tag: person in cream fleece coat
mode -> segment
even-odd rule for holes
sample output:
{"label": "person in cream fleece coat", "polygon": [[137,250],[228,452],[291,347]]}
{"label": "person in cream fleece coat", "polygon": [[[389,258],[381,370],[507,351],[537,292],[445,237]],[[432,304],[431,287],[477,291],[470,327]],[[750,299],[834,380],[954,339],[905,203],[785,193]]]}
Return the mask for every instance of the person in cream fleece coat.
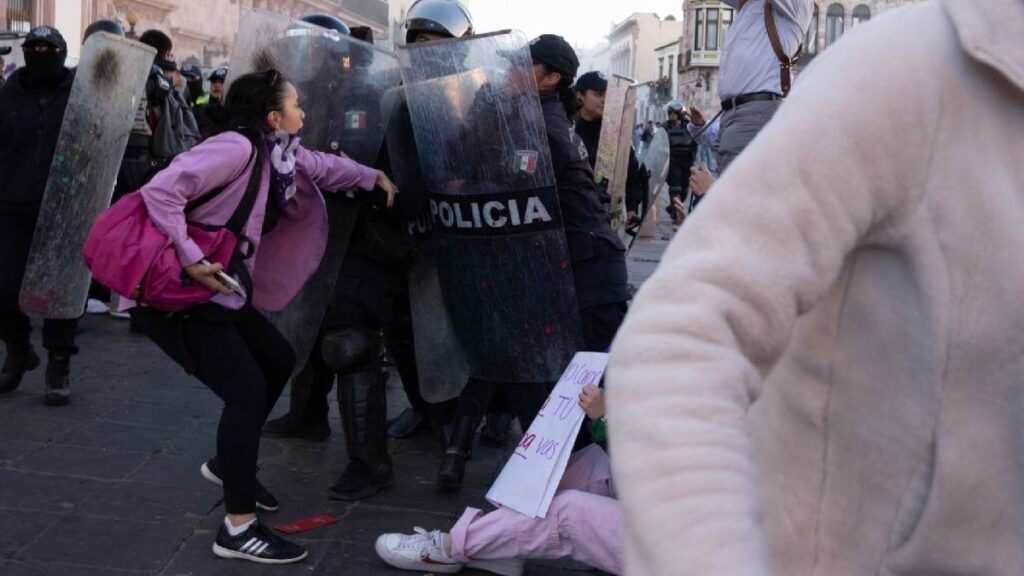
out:
{"label": "person in cream fleece coat", "polygon": [[627,575],[1018,576],[1024,573],[1024,39],[1024,0],[938,0],[891,11],[852,31],[810,65],[785,105],[724,176],[672,243],[658,270],[641,289],[613,346],[607,384],[613,473],[624,510]]}

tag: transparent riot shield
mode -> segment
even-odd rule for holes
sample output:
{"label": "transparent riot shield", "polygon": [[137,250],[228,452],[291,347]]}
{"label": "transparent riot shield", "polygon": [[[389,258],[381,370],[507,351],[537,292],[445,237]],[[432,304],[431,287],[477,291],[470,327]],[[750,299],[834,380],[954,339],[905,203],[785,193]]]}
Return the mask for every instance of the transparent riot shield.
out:
{"label": "transparent riot shield", "polygon": [[667,177],[669,162],[670,146],[667,133],[659,128],[644,154],[643,165],[650,173],[649,186],[644,200],[639,231],[631,240],[628,246],[630,250],[636,245],[646,239],[653,238],[656,233],[657,203],[662,190],[666,188],[665,184]]}
{"label": "transparent riot shield", "polygon": [[155,54],[153,49],[140,43],[106,33],[96,33],[90,37],[83,48],[58,139],[43,198],[19,298],[20,308],[30,316],[55,319],[77,318],[84,313],[91,276],[82,258],[82,248],[95,218],[109,205],[136,108]]}
{"label": "transparent riot shield", "polygon": [[[326,153],[343,154],[365,165],[375,165],[383,140],[386,120],[381,104],[386,92],[397,87],[402,79],[395,54],[348,36],[270,11],[254,10],[243,17],[232,53],[227,89],[238,76],[257,71],[276,69],[298,89],[301,106],[306,114],[302,138],[303,146]],[[302,369],[311,351],[330,302],[360,207],[345,191],[325,191],[329,224],[328,246],[318,269],[284,310],[267,315],[292,344],[298,359],[296,370]]]}
{"label": "transparent riot shield", "polygon": [[595,178],[599,185],[606,187],[611,199],[609,210],[612,226],[622,237],[625,227],[625,185],[628,172],[628,161],[632,139],[632,121],[634,114],[635,90],[631,90],[635,80],[619,75],[613,75],[608,81],[605,97],[605,103],[600,136],[594,168]]}
{"label": "transparent riot shield", "polygon": [[389,93],[385,105],[390,111],[386,139],[392,178],[403,194],[403,200],[412,206],[413,217],[407,224],[407,233],[417,238],[417,254],[408,271],[408,289],[413,325],[414,345],[420,391],[424,399],[434,404],[458,397],[470,373],[465,353],[462,349],[442,294],[436,250],[431,233],[429,206],[404,89],[400,88]]}
{"label": "transparent riot shield", "polygon": [[472,375],[487,380],[511,382],[555,381],[582,341],[571,265],[562,223],[545,128],[526,38],[520,32],[503,32],[464,39],[448,40],[405,46],[399,53],[415,138],[427,190],[440,288]]}

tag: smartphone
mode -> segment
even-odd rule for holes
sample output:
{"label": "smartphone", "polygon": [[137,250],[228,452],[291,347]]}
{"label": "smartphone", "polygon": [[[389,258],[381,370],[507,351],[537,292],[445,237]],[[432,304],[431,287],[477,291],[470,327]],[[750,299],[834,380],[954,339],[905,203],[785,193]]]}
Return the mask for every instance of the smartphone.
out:
{"label": "smartphone", "polygon": [[[247,299],[247,295],[241,284],[222,270],[216,273],[215,276],[218,280],[220,282],[226,286],[232,291],[240,296],[244,299]],[[200,263],[207,266],[211,266],[211,263],[204,259],[200,261]]]}

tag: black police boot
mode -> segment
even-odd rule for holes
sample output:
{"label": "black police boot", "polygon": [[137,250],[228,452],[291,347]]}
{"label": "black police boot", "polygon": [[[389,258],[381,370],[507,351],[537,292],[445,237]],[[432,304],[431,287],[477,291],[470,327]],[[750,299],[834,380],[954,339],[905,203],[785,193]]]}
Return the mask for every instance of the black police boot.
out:
{"label": "black police boot", "polygon": [[70,354],[51,352],[48,357],[45,379],[45,388],[44,403],[48,406],[63,406],[69,404],[71,399],[70,384]]}
{"label": "black police boot", "polygon": [[462,487],[465,470],[465,466],[471,455],[471,448],[474,435],[482,416],[475,414],[465,415],[459,414],[452,429],[449,445],[441,463],[437,478],[437,486],[444,490],[458,491]]}
{"label": "black police boot", "polygon": [[27,339],[19,342],[8,342],[6,348],[7,354],[0,373],[0,394],[10,393],[18,388],[25,373],[39,367],[40,359]]}
{"label": "black police boot", "polygon": [[428,427],[428,422],[426,418],[412,408],[408,408],[402,412],[399,416],[389,421],[387,430],[389,437],[397,439],[402,439],[411,437]]}
{"label": "black police boot", "polygon": [[505,446],[509,438],[513,416],[511,413],[503,411],[492,411],[487,414],[485,423],[481,433],[480,443],[485,446],[497,448],[501,448]]}
{"label": "black police boot", "polygon": [[338,480],[329,490],[329,497],[334,500],[350,501],[363,499],[376,494],[391,484],[393,477],[392,463],[387,450],[386,389],[386,373],[377,369],[351,374],[342,374],[338,376],[339,405],[347,452],[350,462]]}
{"label": "black police boot", "polygon": [[323,441],[330,437],[331,431],[327,417],[327,392],[323,392],[323,398],[312,398],[317,393],[312,366],[308,366],[292,379],[289,412],[281,417],[266,422],[263,429],[263,436],[274,438],[290,438],[314,441]]}

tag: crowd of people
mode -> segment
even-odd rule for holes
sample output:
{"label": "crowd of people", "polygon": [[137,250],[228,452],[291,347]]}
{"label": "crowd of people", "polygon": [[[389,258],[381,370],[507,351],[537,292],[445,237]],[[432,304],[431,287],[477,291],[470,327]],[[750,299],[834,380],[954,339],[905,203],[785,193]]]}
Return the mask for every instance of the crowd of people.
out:
{"label": "crowd of people", "polygon": [[[113,293],[97,282],[89,292],[88,310],[130,317],[131,324],[225,404],[216,432],[216,450],[198,469],[204,478],[224,488],[225,518],[211,546],[218,557],[274,564],[299,562],[309,555],[305,547],[276,533],[258,515],[285,507],[257,478],[260,437],[323,441],[331,435],[329,394],[335,386],[348,462],[328,497],[345,502],[376,497],[396,482],[388,444],[429,428],[441,442],[437,488],[457,492],[479,441],[504,447],[514,420],[524,432],[539,415],[554,384],[540,361],[498,376],[475,368],[478,358],[517,350],[506,342],[470,343],[462,339],[470,368],[455,387],[461,392],[436,401],[421,386],[411,269],[426,247],[486,246],[494,254],[510,246],[503,222],[529,226],[515,232],[536,234],[529,257],[539,262],[534,278],[550,279],[549,317],[451,318],[457,333],[532,334],[505,325],[539,323],[561,368],[575,352],[610,352],[609,372],[600,386],[586,386],[576,400],[586,418],[549,510],[541,519],[506,508],[468,508],[453,527],[380,535],[374,546],[382,561],[396,568],[449,574],[471,567],[503,575],[522,575],[526,559],[570,557],[612,574],[1021,574],[1024,514],[1015,498],[1024,482],[1016,298],[1024,284],[1012,248],[1018,235],[1024,152],[1024,53],[1013,32],[1024,26],[1024,6],[1015,0],[941,0],[897,11],[859,29],[803,72],[791,96],[791,69],[811,20],[811,0],[728,0],[737,10],[722,54],[719,114],[707,119],[701,110],[676,99],[666,106],[667,122],[632,126],[623,190],[594,175],[609,81],[599,71],[579,74],[579,58],[564,37],[544,33],[523,47],[529,64],[515,69],[515,54],[501,54],[510,70],[506,86],[483,85],[467,114],[480,122],[446,142],[450,156],[439,159],[412,130],[424,109],[409,78],[376,157],[355,160],[344,144],[302,139],[333,120],[305,112],[303,79],[269,67],[231,76],[227,66],[204,75],[196,66],[180,66],[171,37],[150,29],[138,38],[156,53],[114,184],[111,212],[135,205],[165,242],[184,305],[167,309],[160,293]],[[0,337],[7,348],[0,376],[0,395],[9,394],[42,362],[32,344],[30,318],[19,308],[19,292],[76,71],[65,66],[68,45],[60,31],[44,25],[31,30],[21,46],[26,65],[0,80]],[[662,130],[668,143],[667,212],[678,231],[657,272],[634,297],[627,282],[626,246],[608,214],[614,194],[625,197],[625,231],[636,230],[656,198],[643,159]],[[344,221],[346,249],[335,273],[320,325],[309,329],[315,345],[301,358],[274,319],[322,269]],[[417,0],[402,23],[407,48],[425,50],[473,40],[480,32],[458,0]],[[57,408],[70,402],[77,319],[43,318],[42,341],[47,353],[44,402]],[[536,108],[543,154],[493,143],[495,120]],[[498,199],[458,212],[459,226],[498,229],[467,236],[445,231],[438,200],[455,202],[461,192]],[[372,44],[372,34],[323,13],[301,19],[336,36]],[[410,409],[388,421],[385,362],[392,361],[400,377]],[[205,234],[237,241],[214,261]],[[124,36],[115,21],[94,22],[82,42],[98,32]],[[429,81],[458,75],[459,62],[420,74]],[[288,413],[268,422],[269,415],[290,382]],[[459,172],[465,150],[491,156]],[[425,214],[433,222],[433,240],[414,232]],[[455,274],[438,254],[438,275]],[[971,125],[971,140],[950,137]],[[445,303],[480,295],[445,294]],[[502,107],[501,98],[513,99],[517,113]]]}

